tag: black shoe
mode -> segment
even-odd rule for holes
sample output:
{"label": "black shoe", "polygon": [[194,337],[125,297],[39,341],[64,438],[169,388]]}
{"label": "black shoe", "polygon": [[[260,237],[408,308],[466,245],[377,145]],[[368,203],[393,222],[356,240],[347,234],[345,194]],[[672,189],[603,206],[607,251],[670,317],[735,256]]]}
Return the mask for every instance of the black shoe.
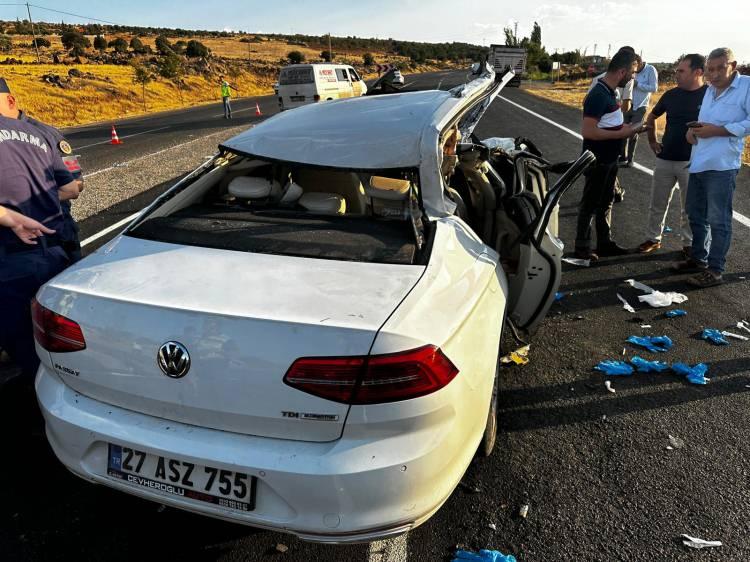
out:
{"label": "black shoe", "polygon": [[598,261],[599,257],[597,254],[589,250],[574,250],[573,257],[577,259],[589,260],[590,262],[594,262]]}
{"label": "black shoe", "polygon": [[621,247],[614,243],[598,248],[595,252],[601,257],[610,257],[626,255],[630,254],[633,252],[629,249]]}
{"label": "black shoe", "polygon": [[626,190],[621,188],[617,190],[616,189],[614,199],[614,203],[621,203],[624,199],[625,191]]}

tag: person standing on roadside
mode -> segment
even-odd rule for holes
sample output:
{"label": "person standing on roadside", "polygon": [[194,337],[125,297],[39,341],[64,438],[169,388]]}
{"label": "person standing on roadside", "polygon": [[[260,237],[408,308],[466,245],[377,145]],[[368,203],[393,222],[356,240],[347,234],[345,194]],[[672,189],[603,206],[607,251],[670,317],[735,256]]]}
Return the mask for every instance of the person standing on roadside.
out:
{"label": "person standing on roadside", "polygon": [[[82,171],[76,156],[72,155],[72,148],[58,129],[54,128],[28,116],[26,112],[19,109],[17,100],[11,93],[6,81],[0,77],[0,115],[13,119],[25,121],[36,127],[54,142],[54,148],[60,156],[71,174],[78,183],[79,192],[84,189]],[[69,200],[63,200],[61,204],[64,217],[64,223],[62,229],[57,234],[72,264],[78,261],[82,258],[79,236],[79,228],[72,214],[71,204]]]}
{"label": "person standing on roadside", "polygon": [[[687,54],[679,62],[675,71],[677,86],[665,92],[648,116],[647,125],[649,144],[657,158],[652,180],[651,193],[651,201],[647,225],[647,239],[639,247],[639,253],[650,253],[660,248],[668,209],[675,189],[679,188],[680,202],[680,228],[679,232],[684,254],[686,259],[690,257],[692,238],[687,212],[686,201],[688,186],[691,145],[686,141],[687,123],[696,121],[707,87],[703,80],[705,61],[705,57],[698,54]],[[661,142],[657,141],[657,119],[666,113],[666,127]]]}
{"label": "person standing on roadside", "polygon": [[678,272],[700,272],[696,276],[689,279],[688,284],[701,288],[722,284],[726,258],[731,242],[733,211],[732,206],[737,174],[740,169],[745,137],[750,135],[750,76],[740,75],[736,69],[737,63],[732,50],[728,48],[713,49],[707,58],[705,75],[709,84],[702,102],[697,122],[688,123],[687,141],[693,145],[687,199],[687,210],[693,237],[691,258],[673,265],[673,269]]}
{"label": "person standing on roadside", "polygon": [[[656,70],[652,65],[645,63],[640,55],[636,55],[636,59],[638,64],[637,71],[633,78],[632,103],[632,107],[624,112],[624,122],[627,124],[637,124],[642,122],[649,105],[651,94],[658,90],[658,74]],[[638,140],[637,134],[623,142],[622,153],[618,164],[628,167],[632,167],[636,148]]]}
{"label": "person standing on roadside", "polygon": [[64,222],[60,201],[78,197],[78,185],[53,147],[52,140],[32,124],[0,115],[0,244],[0,346],[22,370],[22,381],[30,386],[39,363],[34,344],[30,307],[31,300],[40,286],[67,266],[69,262],[60,239],[55,233],[63,228]]}
{"label": "person standing on roadside", "polygon": [[[627,50],[620,50],[613,56],[605,75],[587,95],[583,104],[583,121],[582,126],[583,150],[591,150],[597,159],[596,163],[586,171],[586,180],[579,208],[575,246],[575,258],[596,260],[601,256],[613,256],[627,254],[628,250],[617,245],[611,236],[611,213],[614,200],[614,187],[617,174],[617,161],[620,151],[622,140],[642,131],[640,127],[624,126],[622,110],[615,89],[625,85],[631,79],[636,65],[635,53]],[[597,252],[592,251],[592,218],[595,222],[597,242]]]}
{"label": "person standing on roadside", "polygon": [[226,81],[224,76],[220,76],[220,84],[222,100],[223,100],[224,116],[225,119],[232,119],[231,100],[231,90],[238,91],[237,88]]}

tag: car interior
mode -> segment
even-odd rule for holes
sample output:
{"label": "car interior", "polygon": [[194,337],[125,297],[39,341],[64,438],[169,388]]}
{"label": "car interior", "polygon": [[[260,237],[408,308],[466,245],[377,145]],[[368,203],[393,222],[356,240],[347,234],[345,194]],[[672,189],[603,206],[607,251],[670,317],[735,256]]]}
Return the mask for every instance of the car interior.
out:
{"label": "car interior", "polygon": [[174,243],[243,251],[345,260],[403,264],[416,264],[426,260],[423,230],[418,202],[419,184],[417,170],[389,170],[378,173],[315,167],[281,162],[271,162],[229,154],[213,169],[168,203],[159,207],[143,222],[129,232],[131,236]]}

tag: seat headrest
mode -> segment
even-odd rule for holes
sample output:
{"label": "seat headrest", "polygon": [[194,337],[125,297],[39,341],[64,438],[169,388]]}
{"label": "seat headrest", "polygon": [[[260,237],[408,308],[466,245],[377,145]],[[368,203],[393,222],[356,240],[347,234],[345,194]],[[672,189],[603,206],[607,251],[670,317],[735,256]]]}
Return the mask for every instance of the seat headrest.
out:
{"label": "seat headrest", "polygon": [[366,190],[366,194],[371,197],[392,200],[402,200],[408,198],[411,182],[407,180],[377,176],[371,176],[369,180],[369,184]]}
{"label": "seat headrest", "polygon": [[232,179],[228,186],[228,191],[230,195],[243,199],[259,199],[267,197],[271,194],[275,183],[265,178],[243,176],[239,176]]}
{"label": "seat headrest", "polygon": [[298,199],[297,203],[307,210],[315,213],[324,214],[341,215],[346,213],[346,201],[342,196],[331,193],[309,192],[304,194]]}

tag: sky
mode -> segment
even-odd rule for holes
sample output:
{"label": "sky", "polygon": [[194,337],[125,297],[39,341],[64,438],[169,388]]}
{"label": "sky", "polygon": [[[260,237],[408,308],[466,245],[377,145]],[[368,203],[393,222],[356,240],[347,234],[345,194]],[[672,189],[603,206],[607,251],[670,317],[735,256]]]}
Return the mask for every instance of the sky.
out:
{"label": "sky", "polygon": [[[740,62],[750,63],[750,35],[747,31],[750,9],[748,0],[720,0],[713,9],[709,3],[685,2],[681,0],[565,1],[555,3],[541,0],[465,0],[459,1],[433,0],[386,0],[363,2],[320,0],[314,2],[297,0],[207,2],[203,0],[162,1],[158,0],[101,1],[67,0],[63,3],[54,3],[50,0],[35,0],[37,5],[127,25],[224,30],[270,33],[295,33],[321,35],[372,37],[434,42],[459,41],[485,45],[504,42],[503,27],[517,25],[519,37],[529,36],[534,20],[541,25],[543,43],[549,52],[579,49],[590,54],[606,54],[625,44],[634,46],[648,62],[672,62],[684,53],[694,52],[706,54],[715,47],[731,47]],[[91,20],[46,11],[32,6],[32,18],[47,21],[86,22]],[[7,0],[0,0],[0,19],[27,18],[25,6],[2,6]]]}

